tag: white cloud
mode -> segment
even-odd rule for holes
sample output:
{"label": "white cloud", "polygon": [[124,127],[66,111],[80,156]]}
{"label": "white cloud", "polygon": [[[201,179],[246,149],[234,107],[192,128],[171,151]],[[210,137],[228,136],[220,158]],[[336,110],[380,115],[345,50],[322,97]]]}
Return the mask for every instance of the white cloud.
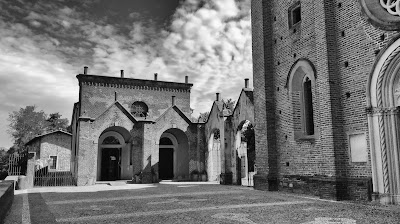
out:
{"label": "white cloud", "polygon": [[231,98],[236,100],[243,85],[243,79],[252,77],[251,40],[251,34],[250,11],[249,3],[242,2],[238,3],[233,0],[210,0],[205,3],[201,9],[196,8],[198,5],[196,1],[186,1],[177,11],[171,27],[172,33],[165,39],[163,47],[167,50],[169,57],[169,66],[179,73],[191,73],[191,80],[194,84],[192,92],[192,107],[196,109],[197,113],[209,110],[215,97],[215,92],[221,92],[222,98]]}
{"label": "white cloud", "polygon": [[[85,65],[89,66],[89,74],[119,76],[119,70],[124,69],[126,77],[146,79],[153,79],[153,73],[159,73],[159,80],[183,82],[187,74],[190,82],[194,84],[191,96],[191,107],[195,109],[195,114],[209,110],[215,97],[215,92],[220,92],[223,98],[231,98],[236,100],[243,85],[243,79],[252,77],[251,46],[250,1],[218,0],[186,0],[176,11],[168,30],[159,30],[152,21],[144,21],[140,14],[136,12],[129,13],[126,19],[130,21],[124,24],[111,23],[105,18],[92,18],[87,12],[75,7],[60,7],[54,4],[46,4],[40,1],[34,4],[26,3],[26,8],[13,6],[18,13],[24,16],[18,21],[0,19],[0,53],[4,56],[0,57],[0,89],[0,123],[5,123],[9,112],[34,104],[48,113],[59,112],[66,118],[71,119],[73,102],[78,101],[78,85],[75,76]],[[13,14],[0,9],[4,16],[11,17]],[[4,140],[4,135],[0,135],[0,145]],[[129,30],[125,33],[121,27]]]}

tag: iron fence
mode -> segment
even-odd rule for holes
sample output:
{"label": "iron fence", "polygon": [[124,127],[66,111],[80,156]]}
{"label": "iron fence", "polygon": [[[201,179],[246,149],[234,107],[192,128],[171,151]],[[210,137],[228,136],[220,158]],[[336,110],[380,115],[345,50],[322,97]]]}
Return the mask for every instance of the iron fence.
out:
{"label": "iron fence", "polygon": [[[61,162],[59,160],[55,167],[54,163],[48,164],[47,163],[45,167],[37,165],[35,166],[34,181],[34,186],[75,186],[76,184],[76,180],[69,169],[70,166],[68,161]],[[64,168],[68,167],[68,170]]]}
{"label": "iron fence", "polygon": [[25,175],[26,171],[27,163],[27,154],[22,154],[16,155],[12,154],[9,156],[8,171],[8,175],[10,176],[14,176]]}

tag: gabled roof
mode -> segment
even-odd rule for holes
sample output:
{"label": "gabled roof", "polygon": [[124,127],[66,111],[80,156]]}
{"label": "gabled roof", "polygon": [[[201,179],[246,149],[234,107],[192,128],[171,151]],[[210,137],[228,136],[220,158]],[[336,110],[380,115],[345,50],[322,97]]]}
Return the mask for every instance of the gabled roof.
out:
{"label": "gabled roof", "polygon": [[234,109],[232,111],[231,115],[235,113],[234,112],[236,109],[239,103],[237,102],[239,102],[242,95],[243,94],[247,95],[246,96],[254,106],[254,103],[253,90],[248,88],[243,88],[240,94]]}
{"label": "gabled roof", "polygon": [[108,107],[105,111],[96,118],[95,119],[99,118],[100,117],[112,108],[114,105],[118,108],[133,122],[137,122],[137,118],[136,120],[131,113],[118,101],[116,101]]}
{"label": "gabled roof", "polygon": [[221,101],[214,101],[212,106],[210,110],[210,112],[207,118],[207,121],[204,123],[207,123],[211,115],[211,113],[213,109],[214,105],[215,105],[220,113],[222,112],[222,115],[225,117],[229,116],[230,114],[231,116],[231,111],[228,109],[226,109],[225,104]]}
{"label": "gabled roof", "polygon": [[154,121],[157,122],[171,110],[174,110],[189,124],[193,123],[192,122],[176,105],[175,105],[171,107],[170,107],[159,117]]}
{"label": "gabled roof", "polygon": [[252,104],[254,104],[254,101],[253,92],[254,91],[250,90],[243,89],[243,91],[249,99]]}
{"label": "gabled roof", "polygon": [[49,132],[39,135],[36,136],[25,144],[26,145],[30,144],[32,142],[37,139],[41,138],[45,136],[57,133],[61,133],[66,134],[70,136],[72,136],[72,134],[68,132],[61,130],[57,130]]}

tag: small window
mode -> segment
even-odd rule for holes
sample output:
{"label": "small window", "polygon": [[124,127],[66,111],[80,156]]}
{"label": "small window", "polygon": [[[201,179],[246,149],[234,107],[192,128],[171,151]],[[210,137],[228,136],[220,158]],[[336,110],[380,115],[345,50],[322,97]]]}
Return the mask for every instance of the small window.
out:
{"label": "small window", "polygon": [[294,27],[293,26],[301,21],[301,7],[300,2],[298,2],[290,8],[288,12],[289,29],[290,28]]}
{"label": "small window", "polygon": [[50,156],[50,161],[49,166],[50,164],[50,169],[56,169],[57,167],[57,156]]}
{"label": "small window", "polygon": [[214,140],[219,140],[220,138],[220,130],[219,129],[215,129],[213,132],[214,136]]}
{"label": "small window", "polygon": [[131,114],[135,117],[147,117],[148,115],[148,108],[146,104],[143,102],[137,101],[133,103],[131,109]]}

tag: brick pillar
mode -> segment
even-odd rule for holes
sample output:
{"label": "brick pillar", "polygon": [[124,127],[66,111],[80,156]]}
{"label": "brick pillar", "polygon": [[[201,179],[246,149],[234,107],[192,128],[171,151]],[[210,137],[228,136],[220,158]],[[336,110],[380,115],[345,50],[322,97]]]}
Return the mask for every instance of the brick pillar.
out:
{"label": "brick pillar", "polygon": [[[315,43],[316,55],[315,66],[317,71],[316,88],[316,96],[319,108],[319,117],[318,121],[321,145],[321,157],[320,166],[321,174],[333,178],[333,179],[346,177],[346,173],[347,151],[344,146],[343,142],[347,140],[344,134],[342,108],[340,101],[341,90],[340,83],[340,75],[338,69],[337,51],[336,26],[336,5],[335,1],[323,0],[325,1],[314,1],[315,34],[316,38]],[[337,184],[331,188],[323,188],[329,191],[335,191],[334,194],[329,194],[330,192],[320,192],[320,195],[344,195],[347,187],[341,185],[339,189]]]}
{"label": "brick pillar", "polygon": [[89,138],[92,131],[91,125],[89,121],[91,119],[86,117],[80,117],[78,123],[79,121],[79,137],[77,146],[78,152],[77,181],[77,185],[80,186],[91,185],[95,184],[97,177],[97,156],[93,157],[88,155],[98,155],[98,147],[97,138],[95,142]]}
{"label": "brick pillar", "polygon": [[254,184],[256,189],[271,190],[277,190],[278,165],[277,162],[278,156],[276,148],[275,120],[274,115],[275,111],[274,94],[274,79],[273,50],[272,5],[272,1],[252,0],[251,4],[252,22],[252,44],[253,67],[254,91],[255,129],[256,161],[257,173],[254,177]]}

